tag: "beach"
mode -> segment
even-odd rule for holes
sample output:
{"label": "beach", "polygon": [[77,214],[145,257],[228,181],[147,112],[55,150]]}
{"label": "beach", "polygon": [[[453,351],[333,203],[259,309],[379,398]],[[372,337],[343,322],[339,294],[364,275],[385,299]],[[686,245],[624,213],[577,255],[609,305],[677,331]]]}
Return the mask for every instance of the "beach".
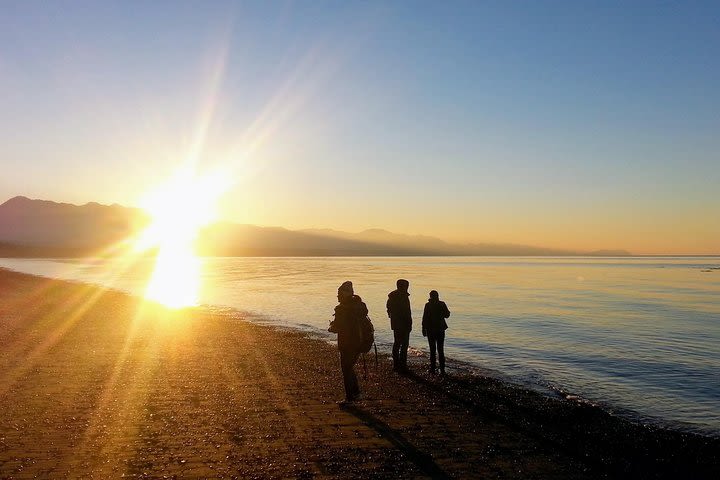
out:
{"label": "beach", "polygon": [[433,376],[415,364],[408,375],[396,375],[383,351],[376,369],[374,356],[367,357],[368,375],[363,378],[361,361],[357,368],[364,398],[350,405],[337,405],[343,394],[337,351],[333,345],[302,332],[265,326],[198,308],[171,310],[134,296],[96,286],[37,277],[0,269],[0,478],[414,478],[717,478],[720,473],[720,439],[634,424],[591,405],[551,397],[472,372],[454,373],[447,377]]}

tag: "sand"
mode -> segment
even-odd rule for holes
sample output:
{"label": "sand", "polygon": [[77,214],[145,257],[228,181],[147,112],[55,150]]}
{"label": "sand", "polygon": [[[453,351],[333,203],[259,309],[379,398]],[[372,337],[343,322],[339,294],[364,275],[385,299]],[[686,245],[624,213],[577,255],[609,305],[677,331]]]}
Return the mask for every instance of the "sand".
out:
{"label": "sand", "polygon": [[590,406],[548,397],[480,375],[455,371],[448,377],[432,376],[417,364],[405,377],[392,372],[388,358],[382,355],[377,370],[371,361],[368,378],[360,380],[366,398],[348,407],[335,403],[344,397],[336,348],[302,333],[253,324],[237,317],[217,314],[201,309],[169,310],[145,300],[97,287],[41,278],[0,270],[0,478],[603,478],[720,478],[720,440],[636,425]]}

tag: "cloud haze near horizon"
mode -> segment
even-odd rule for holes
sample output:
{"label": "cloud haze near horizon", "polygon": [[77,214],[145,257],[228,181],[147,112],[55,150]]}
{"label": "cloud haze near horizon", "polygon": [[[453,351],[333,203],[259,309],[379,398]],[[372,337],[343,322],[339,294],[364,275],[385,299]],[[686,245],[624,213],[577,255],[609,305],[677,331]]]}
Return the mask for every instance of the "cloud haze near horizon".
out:
{"label": "cloud haze near horizon", "polygon": [[222,216],[229,221],[295,229],[319,227],[356,231],[377,227],[400,233],[429,235],[456,242],[518,243],[577,250],[626,249],[637,253],[720,254],[720,204],[718,200],[720,136],[720,65],[715,50],[720,41],[720,7],[715,3],[602,2],[484,3],[379,2],[294,4],[283,2],[213,2],[211,6],[191,2],[111,3],[60,2],[50,5],[20,2],[6,5],[0,23],[0,166],[0,201],[16,195],[80,204],[92,201],[133,206],[182,166],[190,164],[202,172],[222,167],[235,183],[220,202]]}

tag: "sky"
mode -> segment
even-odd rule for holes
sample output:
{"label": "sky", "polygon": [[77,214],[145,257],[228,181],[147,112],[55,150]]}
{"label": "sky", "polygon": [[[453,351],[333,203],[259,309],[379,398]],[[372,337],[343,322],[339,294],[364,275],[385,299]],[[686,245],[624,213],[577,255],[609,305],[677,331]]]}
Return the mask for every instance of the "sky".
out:
{"label": "sky", "polygon": [[510,243],[579,250],[625,249],[638,254],[720,254],[720,2],[508,1],[392,2],[56,1],[2,1],[0,27],[0,202],[17,195],[78,204],[93,202],[134,206],[181,168],[190,164],[197,172],[222,172],[230,185],[219,200],[220,217],[229,221],[294,229],[329,228],[347,231],[381,228],[398,233],[431,235],[453,242]]}

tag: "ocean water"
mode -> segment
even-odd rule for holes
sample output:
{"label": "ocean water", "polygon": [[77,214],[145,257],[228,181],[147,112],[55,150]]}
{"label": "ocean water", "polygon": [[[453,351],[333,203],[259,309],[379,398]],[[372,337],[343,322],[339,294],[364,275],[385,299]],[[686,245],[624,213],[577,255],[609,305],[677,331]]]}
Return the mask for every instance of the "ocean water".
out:
{"label": "ocean water", "polygon": [[[646,422],[717,436],[720,432],[720,257],[663,258],[505,257],[332,257],[328,258],[211,258],[202,260],[200,303],[220,308],[229,307],[245,312],[260,321],[307,329],[323,335],[331,318],[339,284],[352,279],[356,291],[367,304],[376,327],[380,349],[388,349],[392,337],[384,303],[397,278],[408,278],[415,326],[410,345],[419,351],[428,350],[419,325],[429,290],[436,289],[451,311],[445,355],[510,380],[590,401],[618,414]],[[136,294],[143,294],[153,263],[148,258],[125,270],[105,261],[0,259],[0,266],[24,272],[107,285]]]}

